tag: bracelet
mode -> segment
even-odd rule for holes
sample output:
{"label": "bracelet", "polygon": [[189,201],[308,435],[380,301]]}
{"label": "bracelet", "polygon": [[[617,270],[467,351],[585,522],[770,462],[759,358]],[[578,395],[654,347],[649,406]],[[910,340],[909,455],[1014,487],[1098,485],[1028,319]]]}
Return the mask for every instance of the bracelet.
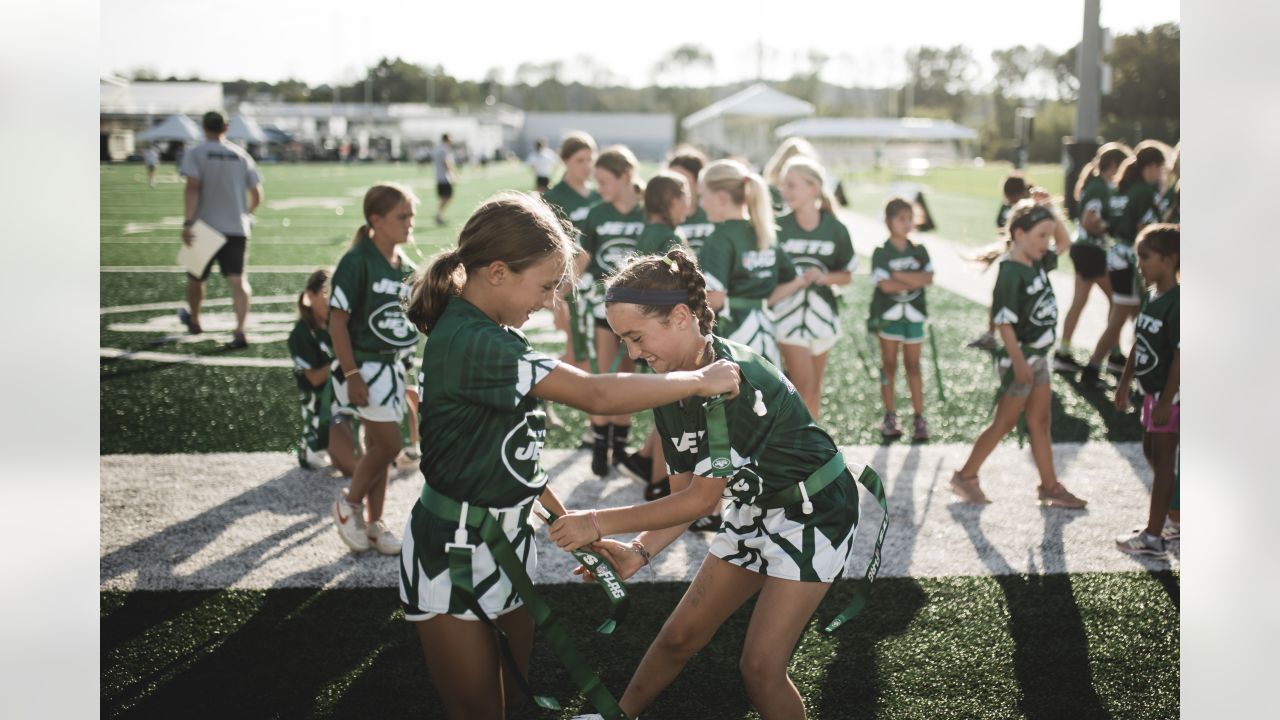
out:
{"label": "bracelet", "polygon": [[633,540],[631,543],[631,548],[643,557],[645,565],[651,565],[651,554],[643,544],[638,540]]}
{"label": "bracelet", "polygon": [[359,374],[359,366],[348,371],[344,371],[343,374],[344,379],[348,379],[354,375]]}
{"label": "bracelet", "polygon": [[600,527],[598,523],[597,514],[594,510],[590,512],[590,519],[594,528],[596,529],[598,536],[597,540],[602,539],[603,535]]}

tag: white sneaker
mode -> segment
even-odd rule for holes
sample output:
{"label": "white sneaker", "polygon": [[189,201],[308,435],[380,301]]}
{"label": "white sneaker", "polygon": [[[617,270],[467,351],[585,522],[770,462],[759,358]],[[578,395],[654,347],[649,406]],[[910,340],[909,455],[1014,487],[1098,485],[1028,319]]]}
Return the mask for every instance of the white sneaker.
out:
{"label": "white sneaker", "polygon": [[367,525],[367,539],[370,547],[385,555],[397,555],[401,552],[402,542],[387,527],[381,519]]}
{"label": "white sneaker", "polygon": [[1166,554],[1165,543],[1161,537],[1149,535],[1144,531],[1138,531],[1129,536],[1124,536],[1116,539],[1116,545],[1118,549],[1128,554],[1155,557],[1161,557]]}
{"label": "white sneaker", "polygon": [[314,451],[307,447],[305,447],[299,450],[298,457],[300,467],[309,470],[315,470],[326,467],[331,463],[324,453]]}
{"label": "white sneaker", "polygon": [[342,540],[355,552],[363,552],[370,549],[370,545],[363,513],[363,506],[352,506],[346,502],[346,491],[342,490],[331,507],[337,530]]}

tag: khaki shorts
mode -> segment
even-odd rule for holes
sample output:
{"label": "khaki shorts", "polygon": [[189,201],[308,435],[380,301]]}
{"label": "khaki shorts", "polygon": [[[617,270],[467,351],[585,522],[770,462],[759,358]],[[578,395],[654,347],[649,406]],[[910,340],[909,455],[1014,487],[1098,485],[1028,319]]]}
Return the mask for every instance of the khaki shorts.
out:
{"label": "khaki shorts", "polygon": [[[1029,396],[1033,386],[1045,385],[1050,383],[1050,372],[1047,356],[1040,355],[1028,358],[1027,361],[1031,368],[1033,376],[1032,383],[1028,385],[1012,380],[1003,394],[1007,396],[1017,398]],[[1012,361],[1007,357],[1001,359],[997,366],[999,376],[1002,382],[1006,374],[1012,372]]]}

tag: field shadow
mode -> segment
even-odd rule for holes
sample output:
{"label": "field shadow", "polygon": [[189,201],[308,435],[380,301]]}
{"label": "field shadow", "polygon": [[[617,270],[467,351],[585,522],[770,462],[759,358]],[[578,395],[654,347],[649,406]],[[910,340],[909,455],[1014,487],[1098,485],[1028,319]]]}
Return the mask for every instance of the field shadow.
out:
{"label": "field shadow", "polygon": [[[990,571],[1004,594],[1009,613],[1008,630],[1014,643],[1013,658],[1015,676],[1022,691],[1018,701],[1018,708],[1023,717],[1037,719],[1068,717],[1077,718],[1110,718],[1094,686],[1089,661],[1089,643],[1070,577],[1066,572],[1062,538],[1064,527],[1080,514],[1045,508],[1041,512],[1045,526],[1040,545],[1043,567],[1026,575],[1018,575],[986,536],[980,524],[981,511],[952,505],[950,509],[954,520],[963,527],[976,552]],[[1028,567],[1034,569],[1034,553],[1028,547]]]}

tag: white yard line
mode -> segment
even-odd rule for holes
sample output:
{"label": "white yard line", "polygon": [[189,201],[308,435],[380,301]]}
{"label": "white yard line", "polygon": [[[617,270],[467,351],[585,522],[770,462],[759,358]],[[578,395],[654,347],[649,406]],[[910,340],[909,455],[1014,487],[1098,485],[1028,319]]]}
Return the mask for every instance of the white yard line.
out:
{"label": "white yard line", "polygon": [[[101,507],[100,582],[103,589],[135,590],[302,587],[395,587],[398,575],[396,558],[350,554],[337,536],[328,509],[342,480],[325,473],[300,471],[291,456],[280,452],[206,455],[109,455],[101,459]],[[981,509],[955,502],[946,485],[952,471],[963,462],[969,447],[957,444],[845,448],[850,463],[871,463],[883,476],[890,502],[891,522],[880,575],[888,577],[980,576],[1015,573],[1112,572],[1177,567],[1177,561],[1134,559],[1115,550],[1112,540],[1145,520],[1150,475],[1137,443],[1056,444],[1054,458],[1064,483],[1091,502],[1087,512],[1044,509],[1035,504],[1035,472],[1027,450],[1003,443],[983,468],[984,487],[994,503]],[[641,502],[641,485],[615,475],[600,481],[589,473],[589,453],[548,449],[543,457],[555,490],[569,508],[609,507]],[[691,580],[712,535],[688,533],[655,559],[655,573],[643,570],[632,582]],[[388,492],[386,521],[399,535],[423,482],[416,468],[395,472]],[[538,583],[571,582],[572,557],[554,548],[540,529]],[[862,573],[882,513],[864,491],[861,523],[850,574]]]}
{"label": "white yard line", "polygon": [[270,358],[188,355],[147,351],[131,351],[115,348],[100,348],[100,357],[106,358],[222,367],[288,368],[293,368],[293,361],[288,358]]}

